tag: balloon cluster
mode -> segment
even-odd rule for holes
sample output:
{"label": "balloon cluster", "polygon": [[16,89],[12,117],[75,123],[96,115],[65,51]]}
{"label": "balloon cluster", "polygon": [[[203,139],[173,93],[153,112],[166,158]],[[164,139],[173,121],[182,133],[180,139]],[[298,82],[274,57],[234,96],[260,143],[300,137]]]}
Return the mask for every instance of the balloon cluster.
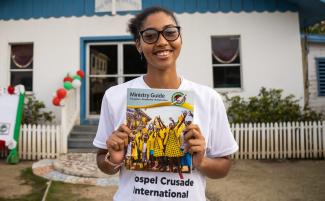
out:
{"label": "balloon cluster", "polygon": [[53,105],[58,106],[62,106],[66,103],[64,103],[64,99],[67,95],[67,91],[68,91],[74,88],[79,88],[81,85],[81,80],[84,76],[84,72],[81,70],[79,70],[75,73],[71,72],[67,74],[67,75],[63,80],[63,88],[59,88],[56,92],[54,97],[52,101]]}
{"label": "balloon cluster", "polygon": [[10,85],[6,88],[1,88],[0,86],[0,95],[5,94],[15,95],[20,93],[24,93],[25,91],[24,87],[22,85],[18,85],[14,87]]}

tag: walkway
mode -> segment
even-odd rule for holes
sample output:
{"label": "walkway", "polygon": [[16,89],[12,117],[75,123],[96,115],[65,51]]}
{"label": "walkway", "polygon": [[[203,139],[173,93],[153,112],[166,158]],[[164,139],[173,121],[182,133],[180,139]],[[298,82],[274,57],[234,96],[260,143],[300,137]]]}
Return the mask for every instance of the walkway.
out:
{"label": "walkway", "polygon": [[50,180],[59,181],[76,184],[84,184],[104,186],[118,185],[118,175],[107,175],[103,173],[97,168],[96,159],[96,153],[70,153],[59,156],[58,159],[44,159],[36,162],[32,165],[33,173],[37,175],[45,178]]}

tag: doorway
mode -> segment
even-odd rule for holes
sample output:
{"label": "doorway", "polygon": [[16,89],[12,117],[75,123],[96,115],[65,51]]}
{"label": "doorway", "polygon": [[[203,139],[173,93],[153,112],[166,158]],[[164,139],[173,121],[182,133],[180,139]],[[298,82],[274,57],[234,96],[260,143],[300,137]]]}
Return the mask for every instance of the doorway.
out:
{"label": "doorway", "polygon": [[81,93],[81,112],[81,124],[97,124],[99,119],[102,99],[105,92],[110,87],[120,84],[138,77],[146,73],[146,66],[145,61],[142,60],[135,46],[134,42],[130,41],[94,41],[85,43],[85,59],[84,63],[85,71],[85,86],[84,93]]}

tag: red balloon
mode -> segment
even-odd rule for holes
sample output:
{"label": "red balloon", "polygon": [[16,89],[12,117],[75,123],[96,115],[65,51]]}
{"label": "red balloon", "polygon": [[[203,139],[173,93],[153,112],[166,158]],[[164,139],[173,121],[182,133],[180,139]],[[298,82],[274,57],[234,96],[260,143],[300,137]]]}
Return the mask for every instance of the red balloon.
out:
{"label": "red balloon", "polygon": [[14,94],[14,92],[15,90],[13,86],[8,86],[8,90],[7,88],[9,94]]}
{"label": "red balloon", "polygon": [[53,105],[58,106],[60,106],[61,99],[57,97],[54,97],[52,101]]}
{"label": "red balloon", "polygon": [[59,88],[61,89],[58,89],[56,93],[58,98],[61,99],[65,98],[67,94],[67,91],[63,88]]}
{"label": "red balloon", "polygon": [[77,76],[78,74],[82,79],[84,76],[84,72],[82,70],[78,70],[77,72]]}
{"label": "red balloon", "polygon": [[74,81],[72,80],[74,79],[69,76],[66,76],[63,81],[64,82],[68,82],[66,81],[71,82]]}

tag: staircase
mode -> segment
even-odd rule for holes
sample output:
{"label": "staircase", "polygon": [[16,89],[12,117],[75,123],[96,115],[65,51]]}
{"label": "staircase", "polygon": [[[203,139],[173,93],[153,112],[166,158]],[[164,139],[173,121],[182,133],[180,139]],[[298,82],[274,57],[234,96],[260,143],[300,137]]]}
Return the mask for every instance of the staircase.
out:
{"label": "staircase", "polygon": [[71,153],[83,153],[96,152],[97,148],[93,146],[92,142],[95,137],[97,130],[97,125],[75,125],[70,133],[68,140],[68,152]]}

